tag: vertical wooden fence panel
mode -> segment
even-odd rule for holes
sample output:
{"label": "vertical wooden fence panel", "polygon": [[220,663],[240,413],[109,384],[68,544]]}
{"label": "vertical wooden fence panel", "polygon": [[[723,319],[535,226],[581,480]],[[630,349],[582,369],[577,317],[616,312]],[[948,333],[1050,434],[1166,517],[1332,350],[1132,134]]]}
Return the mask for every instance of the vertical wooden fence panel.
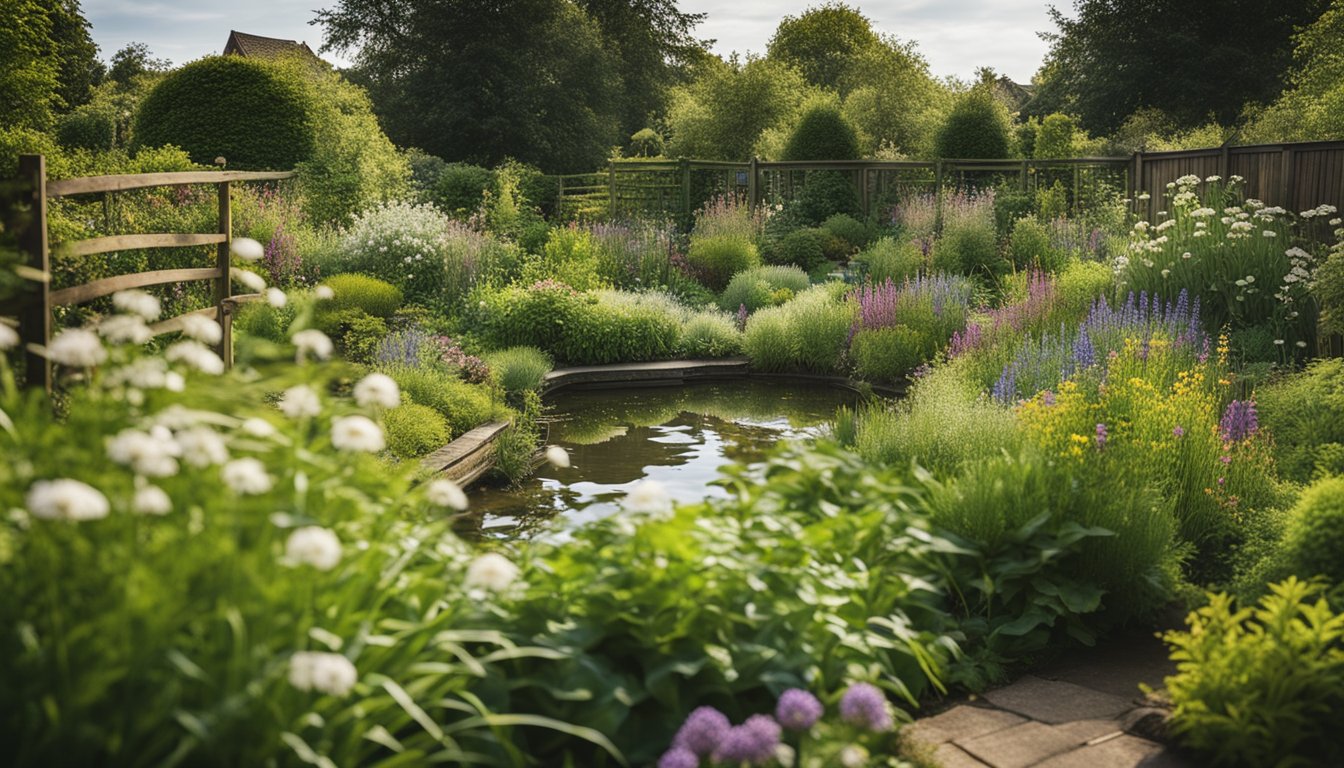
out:
{"label": "vertical wooden fence panel", "polygon": [[24,351],[27,385],[33,387],[40,386],[50,392],[52,384],[52,367],[45,355],[45,348],[40,355],[36,350],[47,345],[51,335],[52,318],[50,296],[50,260],[47,230],[47,198],[45,157],[40,155],[22,155],[19,161],[20,175],[26,186],[22,194],[29,211],[29,218],[20,236],[20,246],[26,266],[42,274],[42,279],[22,290],[18,315],[20,336]]}
{"label": "vertical wooden fence panel", "polygon": [[231,334],[231,326],[233,309],[229,300],[231,293],[231,196],[230,183],[226,181],[217,184],[218,202],[218,223],[217,232],[225,238],[217,247],[216,266],[218,274],[214,281],[214,298],[217,308],[217,317],[222,333],[218,351],[227,369],[233,365],[233,348]]}

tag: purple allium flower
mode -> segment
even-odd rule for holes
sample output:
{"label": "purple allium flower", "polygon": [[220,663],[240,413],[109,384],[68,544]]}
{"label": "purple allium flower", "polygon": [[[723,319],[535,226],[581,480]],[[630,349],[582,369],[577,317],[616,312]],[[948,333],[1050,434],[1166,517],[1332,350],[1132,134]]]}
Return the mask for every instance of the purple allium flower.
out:
{"label": "purple allium flower", "polygon": [[1174,437],[1179,439],[1184,436],[1185,430],[1180,425],[1176,425],[1173,429],[1172,433]]}
{"label": "purple allium flower", "polygon": [[1258,431],[1258,417],[1254,401],[1233,400],[1228,405],[1220,422],[1220,429],[1223,440],[1234,442],[1249,438]]}
{"label": "purple allium flower", "polygon": [[795,688],[784,691],[778,700],[775,716],[781,726],[790,730],[801,731],[809,729],[816,723],[823,713],[823,706],[815,696],[804,690]]}
{"label": "purple allium flower", "polygon": [[663,754],[657,763],[657,768],[698,768],[700,761],[698,756],[689,749],[682,747],[673,747]]}
{"label": "purple allium flower", "polygon": [[717,748],[731,728],[730,722],[726,716],[711,706],[700,706],[689,714],[673,740],[673,747],[682,747],[699,756],[707,756]]}
{"label": "purple allium flower", "polygon": [[765,765],[774,759],[776,749],[780,743],[781,731],[780,725],[767,715],[752,715],[741,725],[730,728],[712,754],[714,762],[737,763],[745,762],[751,765]]}
{"label": "purple allium flower", "polygon": [[1095,431],[1095,439],[1098,449],[1102,449],[1106,446],[1108,435],[1107,426],[1103,423],[1097,423]]}
{"label": "purple allium flower", "polygon": [[891,730],[893,723],[884,694],[876,687],[867,683],[855,683],[848,688],[842,697],[839,707],[841,716],[844,721],[877,732]]}

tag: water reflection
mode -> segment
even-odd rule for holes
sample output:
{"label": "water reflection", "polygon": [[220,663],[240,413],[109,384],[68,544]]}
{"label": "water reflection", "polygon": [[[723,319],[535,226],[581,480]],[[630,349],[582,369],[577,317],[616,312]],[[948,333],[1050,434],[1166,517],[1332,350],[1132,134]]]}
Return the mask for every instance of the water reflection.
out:
{"label": "water reflection", "polygon": [[688,503],[727,495],[715,482],[720,468],[731,462],[758,462],[776,442],[814,435],[827,426],[839,405],[852,405],[858,396],[842,389],[758,380],[726,383],[703,383],[674,387],[578,391],[555,396],[548,418],[548,443],[564,447],[570,453],[571,466],[563,469],[546,465],[516,490],[481,485],[468,491],[472,507],[487,535],[529,535],[543,529],[565,528],[615,513],[628,489],[646,478],[661,482],[675,502]]}

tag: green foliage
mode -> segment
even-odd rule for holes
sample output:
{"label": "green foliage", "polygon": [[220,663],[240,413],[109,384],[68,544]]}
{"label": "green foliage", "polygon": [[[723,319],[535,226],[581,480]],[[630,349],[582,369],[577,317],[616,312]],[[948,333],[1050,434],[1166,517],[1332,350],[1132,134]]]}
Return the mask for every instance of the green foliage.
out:
{"label": "green foliage", "polygon": [[529,389],[520,391],[517,399],[521,401],[521,407],[511,426],[495,439],[495,461],[492,470],[495,474],[503,476],[510,484],[517,484],[531,476],[536,467],[537,454],[542,435],[539,423],[543,408],[540,393]]}
{"label": "green foliage", "polygon": [[1166,679],[1166,688],[1175,706],[1170,725],[1180,742],[1214,764],[1232,766],[1334,765],[1344,761],[1344,749],[1339,738],[1337,713],[1344,704],[1344,615],[1334,612],[1319,587],[1291,578],[1270,586],[1270,593],[1253,606],[1239,609],[1226,594],[1209,594],[1209,603],[1188,616],[1189,631],[1169,631],[1164,637],[1177,664],[1177,674]]}
{"label": "green foliage", "polygon": [[352,308],[358,309],[374,317],[385,318],[391,317],[403,304],[403,296],[401,290],[389,283],[367,275],[357,273],[336,274],[324,280],[323,284],[332,290],[333,297],[322,302],[319,306],[322,311],[336,311]]}
{"label": "green foliage", "polygon": [[455,373],[428,366],[392,365],[382,370],[400,386],[405,401],[430,407],[445,418],[450,428],[450,439],[507,413],[502,405],[494,401],[488,388],[463,381]]}
{"label": "green foliage", "polygon": [[796,230],[786,235],[775,248],[770,260],[781,265],[790,265],[805,271],[808,271],[825,262],[825,233],[819,229],[809,228]]}
{"label": "green foliage", "polygon": [[405,403],[387,411],[383,416],[383,424],[386,434],[387,448],[396,458],[411,459],[426,455],[448,443],[450,433],[447,421],[439,412],[429,407],[412,403]]}
{"label": "green foliage", "polygon": [[342,357],[353,362],[371,363],[378,345],[388,334],[389,329],[386,321],[382,318],[372,316],[358,308],[353,307],[344,309],[325,311],[316,316],[315,321],[318,328],[331,337]]}
{"label": "green foliage", "polygon": [[479,296],[479,324],[493,347],[532,346],[553,354],[559,349],[571,317],[581,311],[585,299],[570,287],[562,283],[547,281],[526,287],[513,286],[497,291],[486,291],[473,296]]}
{"label": "green foliage", "polygon": [[1326,359],[1313,362],[1305,371],[1289,374],[1255,392],[1260,424],[1272,437],[1276,465],[1283,476],[1298,482],[1307,482],[1320,475],[1340,472],[1344,467],[1331,460],[1340,445],[1344,445],[1344,359]]}
{"label": "green foliage", "polygon": [[457,218],[465,218],[475,213],[481,206],[488,191],[497,193],[495,174],[489,169],[466,163],[449,163],[442,168],[433,187],[432,200],[444,212]]}
{"label": "green foliage", "polygon": [[62,147],[69,149],[84,149],[94,151],[102,151],[111,150],[116,143],[117,129],[115,117],[106,110],[93,105],[86,104],[62,116],[57,123],[56,136]]}
{"label": "green foliage", "polygon": [[312,156],[317,146],[320,115],[315,100],[301,79],[294,78],[287,70],[269,62],[238,56],[211,56],[194,61],[165,76],[144,99],[136,116],[134,131],[137,146],[175,145],[184,149],[196,163],[211,164],[220,155],[226,158],[231,169],[290,169]]}
{"label": "green foliage", "polygon": [[627,157],[649,158],[662,156],[664,151],[664,141],[662,135],[651,128],[644,128],[632,134],[630,141]]}
{"label": "green foliage", "polygon": [[1154,492],[1126,475],[1058,461],[1029,450],[1019,455],[1004,455],[966,466],[956,479],[933,490],[928,503],[932,524],[971,544],[979,554],[972,562],[961,561],[957,582],[977,587],[960,595],[967,615],[966,631],[982,636],[990,651],[1011,656],[1044,648],[1053,636],[1068,636],[1090,643],[1098,629],[1159,608],[1169,596],[1168,576],[1175,523]]}
{"label": "green foliage", "polygon": [[[685,37],[652,24],[679,18],[676,9],[659,9],[642,16],[601,14],[604,21],[629,23],[628,42],[622,42],[623,23],[608,37],[600,21],[583,4],[552,0],[536,0],[487,6],[378,0],[344,0],[316,15],[333,50],[352,50],[356,73],[366,81],[386,131],[398,145],[419,147],[444,159],[493,166],[508,158],[540,165],[553,172],[588,172],[605,159],[611,147],[636,127],[622,127],[622,112],[661,89],[622,88],[623,76],[637,71],[625,69],[627,45],[649,65],[648,73],[666,72],[662,56]],[[650,111],[639,108],[640,120]]]}
{"label": "green foliage", "polygon": [[857,134],[836,105],[821,101],[812,105],[804,112],[793,129],[781,159],[786,160],[857,160],[859,155]]}
{"label": "green foliage", "polygon": [[736,274],[760,265],[760,257],[755,244],[748,239],[738,236],[724,234],[705,236],[692,236],[687,255],[687,260],[706,286],[713,290],[722,290]]}
{"label": "green foliage", "polygon": [[943,365],[935,368],[932,373],[914,382],[906,397],[893,406],[877,406],[862,410],[858,417],[856,449],[867,461],[883,466],[909,466],[913,461],[941,478],[957,472],[963,464],[977,463],[1007,450],[1014,451],[1021,442],[1011,410],[982,395],[975,384],[967,381],[956,366]]}
{"label": "green foliage", "polygon": [[510,394],[538,390],[544,382],[545,375],[552,369],[551,361],[545,353],[536,348],[520,346],[507,348],[490,353],[485,358],[497,382]]}
{"label": "green foliage", "polygon": [[784,305],[760,310],[750,317],[745,328],[742,345],[754,368],[768,372],[801,371],[828,374],[837,372],[854,316],[854,304],[837,300],[833,291],[825,286],[816,286]]}
{"label": "green foliage", "polygon": [[676,303],[657,294],[637,294],[614,291],[604,291],[589,295],[578,311],[570,316],[556,352],[558,358],[577,365],[606,364],[620,362],[668,359],[675,352],[680,331],[679,312]]}
{"label": "green foliage", "polygon": [[1014,226],[1018,220],[1024,217],[1033,215],[1036,208],[1036,200],[1030,193],[1022,191],[1016,187],[1002,186],[994,190],[993,209],[996,232],[1000,240],[1005,240],[1010,236]]}
{"label": "green foliage", "polygon": [[444,245],[453,224],[444,214],[428,204],[416,205],[398,202],[378,205],[359,214],[341,239],[334,268],[343,271],[366,273],[398,286],[404,293],[406,300],[426,306],[435,306],[444,299],[444,288],[446,283]]}
{"label": "green foliage", "polygon": [[1048,230],[1037,218],[1028,216],[1019,219],[1014,223],[1008,245],[1008,255],[1015,269],[1022,270],[1037,268],[1049,272],[1057,272],[1065,265],[1065,256],[1053,246]]}
{"label": "green foliage", "polygon": [[289,330],[296,317],[297,307],[296,302],[287,302],[283,308],[276,308],[265,302],[258,301],[241,304],[232,322],[232,328],[235,335],[242,337],[251,336],[278,344],[287,342],[289,338]]}
{"label": "green foliage", "polygon": [[1009,117],[1006,110],[987,87],[977,86],[958,98],[936,136],[935,147],[936,156],[942,158],[997,159],[1009,157]]}
{"label": "green foliage", "polygon": [[539,253],[525,261],[521,276],[524,283],[532,283],[548,279],[553,279],[581,291],[604,287],[605,283],[599,273],[600,268],[597,251],[592,236],[588,231],[574,227],[558,227],[551,230],[545,244]]}
{"label": "green foliage", "polygon": [[742,271],[734,276],[719,298],[718,304],[724,311],[735,312],[744,305],[749,313],[764,307],[782,305],[811,284],[806,272],[794,266],[766,265]]}
{"label": "green foliage", "polygon": [[1269,107],[1254,115],[1244,129],[1244,140],[1248,142],[1267,142],[1333,140],[1344,134],[1344,67],[1341,63],[1341,46],[1339,41],[1344,38],[1344,5],[1336,0],[1310,25],[1300,28],[1294,39],[1294,65],[1288,75],[1288,87]]}
{"label": "green foliage", "polygon": [[[1315,273],[1311,290],[1320,308],[1322,329],[1329,333],[1344,334],[1344,247],[1336,247],[1318,267]],[[1339,240],[1344,243],[1344,236]]]}
{"label": "green foliage", "polygon": [[742,334],[736,326],[734,317],[728,314],[707,310],[692,314],[684,320],[677,349],[677,355],[688,359],[717,358],[733,356],[742,353]]}
{"label": "green foliage", "polygon": [[42,131],[50,127],[55,111],[65,105],[59,94],[60,59],[53,54],[52,21],[46,4],[33,0],[22,0],[6,5],[4,21],[0,26],[0,103],[7,105],[0,115],[0,133],[18,130]]}
{"label": "green foliage", "polygon": [[848,214],[838,213],[824,220],[821,226],[822,229],[844,241],[849,253],[857,252],[867,246],[872,236],[871,227]]}
{"label": "green foliage", "polygon": [[[808,9],[797,17],[787,15],[782,19],[768,45],[768,56],[800,71],[810,84],[831,90],[839,90],[863,53],[881,44],[869,21],[857,8],[834,2]],[[837,158],[805,158],[810,159],[841,159]]]}
{"label": "green foliage", "polygon": [[1344,565],[1339,557],[1344,541],[1344,477],[1336,476],[1320,480],[1304,491],[1290,515],[1282,546],[1281,560],[1286,573],[1306,579],[1324,577],[1331,585],[1344,585]]}
{"label": "green foliage", "polygon": [[993,224],[982,217],[969,217],[949,221],[934,246],[931,259],[934,269],[945,272],[991,278],[1003,271],[1007,264],[999,255]]}
{"label": "green foliage", "polygon": [[833,216],[840,214],[855,216],[861,215],[857,194],[849,174],[836,171],[813,171],[807,173],[802,189],[796,198],[790,203],[786,213],[808,226],[818,226]]}
{"label": "green foliage", "polygon": [[1055,306],[1061,317],[1082,318],[1097,299],[1108,293],[1112,289],[1113,275],[1107,265],[1093,261],[1081,261],[1073,260],[1055,277]]}
{"label": "green foliage", "polygon": [[734,57],[725,62],[711,61],[704,66],[692,82],[671,92],[667,121],[670,136],[669,153],[674,156],[741,161],[749,158],[760,136],[766,129],[788,124],[815,92],[797,70],[771,59],[749,58],[744,62]]}
{"label": "green foliage", "polygon": [[913,278],[924,267],[924,255],[919,245],[909,241],[898,241],[891,237],[883,237],[861,252],[855,257],[855,261],[865,265],[868,274],[875,283],[882,283],[889,279],[898,284],[909,278]]}
{"label": "green foliage", "polygon": [[927,339],[919,332],[904,325],[897,325],[893,327],[861,330],[853,337],[850,353],[854,361],[856,374],[861,379],[874,382],[893,382],[907,375],[926,360]]}
{"label": "green foliage", "polygon": [[1065,114],[1053,113],[1042,118],[1038,129],[1035,134],[1030,156],[1048,159],[1071,158],[1076,155],[1076,139],[1077,127],[1073,118]]}

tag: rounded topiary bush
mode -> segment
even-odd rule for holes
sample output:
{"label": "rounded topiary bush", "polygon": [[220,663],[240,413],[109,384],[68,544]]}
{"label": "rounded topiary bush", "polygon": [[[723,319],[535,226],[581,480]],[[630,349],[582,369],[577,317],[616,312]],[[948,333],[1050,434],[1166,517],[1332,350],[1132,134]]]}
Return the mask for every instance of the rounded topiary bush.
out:
{"label": "rounded topiary bush", "polygon": [[179,145],[198,163],[213,163],[216,157],[225,157],[231,169],[291,169],[314,153],[317,131],[316,108],[303,82],[285,70],[267,62],[235,56],[212,56],[188,64],[162,78],[141,104],[135,118],[134,137],[139,146]]}
{"label": "rounded topiary bush", "polygon": [[636,157],[657,157],[662,155],[664,151],[664,139],[659,133],[650,128],[644,128],[632,135],[630,139],[629,156]]}
{"label": "rounded topiary bush", "polygon": [[826,260],[826,237],[824,231],[817,229],[800,229],[787,234],[777,245],[773,261],[781,264],[792,265],[805,271],[809,271]]}
{"label": "rounded topiary bush", "polygon": [[809,276],[804,271],[794,266],[769,265],[747,270],[735,275],[719,299],[719,307],[732,313],[744,306],[749,313],[761,308],[782,304],[810,286]]}
{"label": "rounded topiary bush", "polygon": [[335,275],[325,280],[323,284],[330,288],[334,294],[332,298],[319,305],[324,312],[348,309],[359,309],[372,316],[384,318],[389,317],[401,307],[403,300],[403,294],[399,288],[382,280],[362,274],[350,273]]}
{"label": "rounded topiary bush", "polygon": [[1282,550],[1282,562],[1287,573],[1304,578],[1324,576],[1333,584],[1344,584],[1344,524],[1344,477],[1325,478],[1309,487],[1302,495],[1292,511]]}
{"label": "rounded topiary bush", "polygon": [[383,419],[388,450],[398,458],[408,459],[425,455],[443,446],[449,441],[450,431],[446,419],[433,408],[413,403],[405,403],[386,412]]}
{"label": "rounded topiary bush", "polygon": [[688,262],[698,272],[706,286],[714,290],[722,290],[735,274],[760,264],[760,257],[756,247],[748,238],[727,234],[692,238],[687,255]]}
{"label": "rounded topiary bush", "polygon": [[998,102],[988,88],[977,87],[964,94],[956,103],[936,136],[936,155],[941,158],[990,159],[1007,158],[1009,153],[1009,118],[1006,108]]}
{"label": "rounded topiary bush", "polygon": [[842,213],[838,213],[828,218],[822,223],[821,228],[845,242],[850,253],[857,251],[868,245],[871,237],[871,230],[867,224],[850,215]]}
{"label": "rounded topiary bush", "polygon": [[817,104],[803,114],[790,136],[783,153],[783,160],[853,160],[859,157],[858,139],[855,129],[844,117],[838,106],[831,104]]}

